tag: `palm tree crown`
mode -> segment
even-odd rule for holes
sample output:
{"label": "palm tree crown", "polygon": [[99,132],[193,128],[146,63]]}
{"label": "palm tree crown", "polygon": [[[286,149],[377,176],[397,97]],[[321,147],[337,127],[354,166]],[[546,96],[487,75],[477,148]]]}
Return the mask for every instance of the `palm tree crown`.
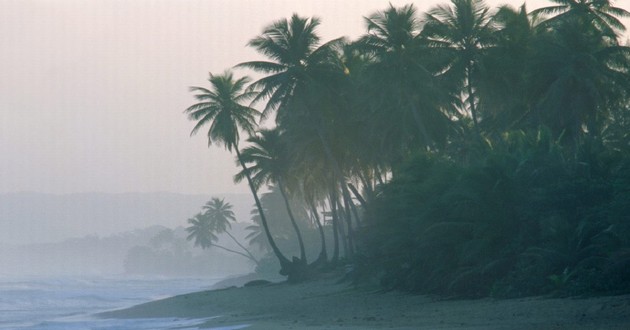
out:
{"label": "palm tree crown", "polygon": [[210,74],[209,81],[212,86],[212,90],[201,87],[191,87],[191,92],[197,92],[195,97],[199,102],[189,107],[185,111],[190,119],[198,122],[190,133],[194,135],[202,126],[210,125],[207,135],[209,146],[213,143],[223,144],[228,151],[238,146],[239,136],[239,130],[246,131],[250,136],[254,132],[258,111],[250,107],[239,104],[250,99],[256,94],[252,91],[244,91],[246,85],[250,80],[247,76],[235,80],[231,71],[227,71],[220,75]]}
{"label": "palm tree crown", "polygon": [[194,245],[199,246],[204,249],[209,248],[214,245],[214,243],[218,241],[218,237],[214,233],[210,222],[208,217],[201,213],[200,213],[191,218],[187,220],[190,225],[186,230],[189,234],[187,237],[188,240],[194,240]]}
{"label": "palm tree crown", "polygon": [[260,92],[254,99],[254,103],[268,98],[268,100],[263,111],[263,118],[267,117],[272,110],[276,110],[279,106],[286,103],[293,94],[297,82],[303,74],[308,64],[309,55],[318,47],[320,38],[314,31],[320,23],[319,18],[301,18],[295,13],[290,20],[284,19],[275,22],[266,28],[261,35],[252,40],[247,44],[273,61],[252,61],[239,64],[237,67],[246,67],[269,75],[253,83],[253,87],[260,87]]}
{"label": "palm tree crown", "polygon": [[226,231],[231,228],[231,221],[236,221],[236,219],[230,203],[226,203],[224,199],[220,199],[215,197],[206,203],[202,208],[204,210],[204,214],[209,220],[211,229],[216,233],[222,233]]}
{"label": "palm tree crown", "polygon": [[630,12],[622,8],[613,6],[612,1],[608,0],[550,0],[554,5],[537,9],[532,12],[533,15],[556,15],[547,20],[547,24],[555,24],[562,21],[575,20],[592,25],[607,36],[616,39],[618,32],[624,32],[626,28],[617,17],[625,18],[630,16]]}
{"label": "palm tree crown", "polygon": [[493,44],[495,28],[489,8],[483,0],[451,0],[451,5],[439,5],[425,14],[424,19],[425,25],[422,32],[422,36],[427,39],[433,47],[442,51],[444,56],[451,59],[443,70],[448,75],[450,80],[462,82],[465,87],[463,91],[468,98],[469,110],[476,127],[478,122],[474,90],[476,70],[484,50]]}

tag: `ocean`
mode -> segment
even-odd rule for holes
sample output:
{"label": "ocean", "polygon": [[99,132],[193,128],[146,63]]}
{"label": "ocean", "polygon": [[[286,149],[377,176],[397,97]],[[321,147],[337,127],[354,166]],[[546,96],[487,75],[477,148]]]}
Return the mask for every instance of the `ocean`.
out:
{"label": "ocean", "polygon": [[[142,330],[175,329],[198,329],[197,325],[203,323],[204,319],[180,319],[170,318],[148,319],[100,319],[93,316],[95,313],[124,308],[146,302],[181,294],[207,289],[221,279],[195,278],[156,278],[113,276],[111,277],[66,277],[44,278],[37,277],[23,278],[0,278],[0,329],[59,330],[111,330],[138,329]],[[217,328],[223,330],[244,328],[244,326]]]}

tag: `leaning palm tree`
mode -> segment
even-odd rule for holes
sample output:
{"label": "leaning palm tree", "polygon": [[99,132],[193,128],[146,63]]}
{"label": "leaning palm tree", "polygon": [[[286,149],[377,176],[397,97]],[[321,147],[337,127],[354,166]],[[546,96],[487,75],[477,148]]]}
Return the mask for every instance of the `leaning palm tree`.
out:
{"label": "leaning palm tree", "polygon": [[231,229],[231,222],[237,221],[232,210],[232,205],[219,198],[214,197],[202,207],[203,213],[209,221],[210,228],[215,235],[226,233],[231,239],[236,244],[253,260],[257,262],[256,258],[252,254],[248,249],[244,246],[230,233],[229,229]]}
{"label": "leaning palm tree", "polygon": [[219,239],[212,227],[213,227],[209,217],[204,214],[200,213],[187,220],[190,226],[185,229],[188,233],[187,240],[194,240],[194,246],[198,246],[203,249],[207,249],[214,247],[233,253],[240,255],[253,261],[258,265],[258,261],[254,257],[232,249],[216,244]]}
{"label": "leaning palm tree", "polygon": [[493,35],[495,30],[489,8],[483,0],[451,0],[451,5],[438,5],[425,14],[424,19],[425,26],[420,34],[429,41],[432,46],[443,52],[443,56],[450,59],[450,63],[446,65],[444,69],[449,78],[463,83],[462,93],[468,100],[468,108],[475,128],[478,129],[479,115],[476,108],[475,80],[479,62],[484,53],[484,49],[490,47],[494,41]]}
{"label": "leaning palm tree", "polygon": [[[295,232],[297,236],[300,249],[300,259],[306,264],[306,255],[304,243],[301,232],[294,217],[290,204],[290,200],[287,193],[287,178],[289,174],[290,161],[287,147],[278,128],[275,129],[264,129],[259,131],[256,135],[249,138],[250,145],[241,151],[241,155],[244,162],[250,165],[248,170],[257,188],[264,184],[277,184],[284,201],[286,209]],[[242,171],[234,177],[235,182],[241,182],[245,177],[245,171]]]}
{"label": "leaning palm tree", "polygon": [[281,273],[286,274],[290,262],[277,247],[269,230],[267,220],[265,216],[253,182],[241,157],[238,145],[240,136],[239,132],[243,131],[250,135],[254,133],[258,111],[251,107],[240,104],[256,96],[254,91],[246,91],[245,87],[251,80],[246,77],[235,79],[231,71],[227,71],[220,75],[210,75],[209,79],[212,89],[208,89],[201,87],[191,87],[191,91],[198,93],[194,96],[199,102],[184,110],[190,120],[198,121],[190,135],[194,135],[202,127],[210,125],[207,135],[209,146],[213,143],[222,145],[229,151],[235,150],[238,162],[246,172],[246,177],[257,207],[261,216],[261,221],[270,245],[279,261],[282,268]]}

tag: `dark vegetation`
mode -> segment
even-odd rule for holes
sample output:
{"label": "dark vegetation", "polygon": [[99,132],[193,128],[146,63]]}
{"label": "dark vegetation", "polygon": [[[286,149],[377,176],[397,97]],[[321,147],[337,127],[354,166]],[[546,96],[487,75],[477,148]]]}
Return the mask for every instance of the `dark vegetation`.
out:
{"label": "dark vegetation", "polygon": [[[525,7],[488,8],[482,0],[455,0],[418,14],[412,5],[386,8],[365,18],[366,34],[354,42],[343,38],[321,43],[316,30],[321,21],[296,15],[272,23],[248,43],[267,59],[238,64],[235,68],[252,70],[264,76],[251,84],[249,78],[235,78],[232,71],[210,76],[210,89],[193,87],[198,102],[185,110],[196,123],[193,134],[206,125],[208,141],[235,152],[240,171],[234,180],[247,180],[256,204],[256,219],[251,238],[267,248],[289,281],[302,281],[327,269],[350,264],[356,280],[376,280],[387,288],[442,295],[476,297],[485,296],[510,297],[552,293],[563,295],[630,292],[630,97],[630,49],[618,40],[625,29],[617,18],[630,16],[626,10],[613,6],[612,1],[578,0],[553,0],[553,6],[528,12]],[[258,191],[267,184],[281,196],[290,231],[273,231],[278,211],[262,204]],[[257,129],[258,119],[274,120],[273,129]],[[315,252],[305,241],[319,239]],[[239,143],[244,133],[247,144],[243,149]],[[260,104],[262,113],[253,108]]]}

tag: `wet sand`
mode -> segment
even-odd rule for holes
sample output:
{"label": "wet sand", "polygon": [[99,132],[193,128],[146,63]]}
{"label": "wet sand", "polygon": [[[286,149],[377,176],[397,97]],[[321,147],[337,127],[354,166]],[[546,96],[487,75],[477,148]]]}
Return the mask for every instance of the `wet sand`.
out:
{"label": "wet sand", "polygon": [[379,292],[375,288],[355,287],[347,283],[338,283],[338,275],[299,284],[278,283],[259,286],[231,288],[187,294],[139,305],[128,309],[104,313],[98,316],[108,318],[155,318],[159,317],[184,318],[211,318],[199,326],[206,328],[248,325],[247,329],[482,329],[630,329],[630,295],[588,298],[572,298],[554,299],[540,297],[502,300],[490,299],[466,300],[446,300],[435,297],[412,295],[396,292]]}

